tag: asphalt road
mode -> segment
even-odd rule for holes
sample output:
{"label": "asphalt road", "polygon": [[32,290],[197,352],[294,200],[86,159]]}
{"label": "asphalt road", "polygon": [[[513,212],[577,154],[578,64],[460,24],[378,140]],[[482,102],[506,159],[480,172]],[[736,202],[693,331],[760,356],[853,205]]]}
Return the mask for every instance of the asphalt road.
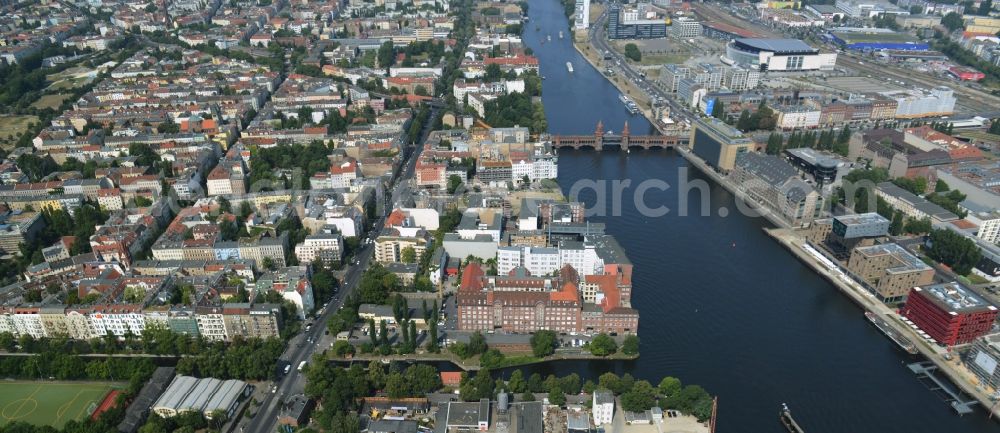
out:
{"label": "asphalt road", "polygon": [[[331,335],[325,335],[326,323],[330,316],[343,306],[344,299],[352,293],[364,271],[373,260],[374,244],[363,244],[355,254],[358,264],[350,266],[342,282],[340,290],[333,296],[328,305],[315,319],[312,328],[299,334],[291,339],[281,359],[291,366],[289,373],[278,379],[276,392],[267,394],[253,420],[242,420],[238,431],[253,433],[270,433],[276,431],[277,418],[282,403],[286,398],[303,393],[305,385],[305,375],[296,370],[301,361],[310,361],[314,353],[321,353],[328,348],[335,337]],[[390,204],[398,204],[401,198],[410,193],[410,181],[413,177],[416,161],[430,132],[430,124],[436,113],[436,107],[424,127],[420,141],[410,152],[392,188]],[[383,229],[385,215],[381,215],[374,224],[369,236],[370,240],[378,237]]]}
{"label": "asphalt road", "polygon": [[662,103],[666,103],[670,108],[670,117],[679,122],[696,118],[687,108],[681,105],[660,88],[652,81],[647,80],[641,73],[637,71],[629,64],[627,59],[612,48],[609,43],[605,33],[605,25],[608,18],[608,12],[604,11],[590,27],[588,33],[589,43],[597,50],[597,54],[602,57],[610,55],[611,60],[605,60],[605,66],[616,67],[619,73],[650,96],[657,99]]}

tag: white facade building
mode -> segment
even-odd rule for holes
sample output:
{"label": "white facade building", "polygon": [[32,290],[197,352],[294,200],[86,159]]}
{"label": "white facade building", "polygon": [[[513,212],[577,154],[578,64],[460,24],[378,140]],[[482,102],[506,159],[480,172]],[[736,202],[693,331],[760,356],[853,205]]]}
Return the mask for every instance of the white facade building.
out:
{"label": "white facade building", "polygon": [[615,402],[613,394],[609,391],[604,390],[594,391],[592,398],[592,406],[593,420],[595,425],[611,424],[613,419]]}
{"label": "white facade building", "polygon": [[585,29],[589,28],[590,0],[576,0],[575,12],[575,29]]}

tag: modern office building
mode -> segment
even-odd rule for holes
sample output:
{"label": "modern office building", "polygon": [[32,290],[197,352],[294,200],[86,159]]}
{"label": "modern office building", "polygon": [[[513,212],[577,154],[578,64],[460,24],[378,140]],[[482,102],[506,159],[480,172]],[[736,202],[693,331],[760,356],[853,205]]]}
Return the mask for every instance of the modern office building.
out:
{"label": "modern office building", "polygon": [[910,320],[919,328],[940,344],[951,346],[970,343],[990,331],[998,313],[997,308],[970,290],[955,282],[912,288],[904,307],[900,310],[902,315]]}
{"label": "modern office building", "polygon": [[738,130],[720,120],[714,118],[698,119],[692,129],[690,141],[693,153],[705,161],[709,165],[722,172],[728,172],[734,168],[737,155],[751,151],[755,143],[749,138],[744,137],[742,133]]}
{"label": "modern office building", "polygon": [[1000,390],[1000,356],[1000,335],[983,336],[976,340],[965,357],[965,364],[970,371],[977,376],[982,384],[986,385],[996,390]]}
{"label": "modern office building", "polygon": [[913,287],[924,286],[933,283],[934,273],[932,268],[894,242],[855,248],[852,252],[846,269],[863,282],[868,290],[883,302],[888,303],[894,303],[904,301],[906,296]]}
{"label": "modern office building", "polygon": [[590,20],[590,0],[576,0],[575,13],[575,29],[585,29],[589,28]]}
{"label": "modern office building", "polygon": [[798,39],[775,39],[741,38],[731,41],[726,48],[726,57],[741,66],[764,71],[792,71],[829,70],[833,69],[836,63],[836,53],[823,53]]}
{"label": "modern office building", "polygon": [[952,89],[945,86],[939,86],[929,91],[914,89],[887,91],[879,94],[897,100],[897,107],[895,118],[900,119],[909,119],[940,116],[948,116],[954,113],[954,108],[957,100]]}
{"label": "modern office building", "polygon": [[831,155],[809,148],[785,149],[785,155],[789,161],[803,172],[811,176],[816,183],[820,186],[832,184],[836,181],[840,167],[847,163]]}
{"label": "modern office building", "polygon": [[891,222],[877,213],[871,212],[869,213],[837,216],[833,218],[833,233],[843,239],[847,239],[868,238],[886,236]]}
{"label": "modern office building", "polygon": [[622,5],[618,3],[611,3],[609,7],[608,26],[608,39],[642,39],[661,38],[666,37],[668,25],[666,19],[641,19],[642,11],[638,8],[630,6],[623,9]]}
{"label": "modern office building", "polygon": [[675,19],[670,27],[670,32],[673,37],[684,39],[701,37],[703,30],[702,26],[699,21],[685,17],[681,17],[676,19]]}

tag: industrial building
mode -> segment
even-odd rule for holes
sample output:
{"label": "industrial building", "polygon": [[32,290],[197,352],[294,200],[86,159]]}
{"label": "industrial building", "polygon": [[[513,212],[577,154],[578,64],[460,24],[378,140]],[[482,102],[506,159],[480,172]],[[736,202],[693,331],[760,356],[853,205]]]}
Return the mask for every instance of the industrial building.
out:
{"label": "industrial building", "polygon": [[990,331],[998,313],[997,308],[957,282],[948,283],[912,288],[904,307],[900,310],[902,315],[910,320],[919,328],[940,344],[951,346],[970,343]]}
{"label": "industrial building", "polygon": [[167,388],[152,406],[152,411],[163,417],[171,417],[188,412],[200,412],[207,418],[211,419],[218,411],[225,413],[227,417],[231,417],[238,406],[240,401],[250,393],[250,389],[247,383],[239,380],[228,380],[224,381],[213,378],[206,378],[200,379],[189,376],[176,376]]}
{"label": "industrial building", "polygon": [[434,433],[464,433],[476,431],[485,432],[510,433],[543,433],[543,419],[542,402],[509,403],[509,395],[502,391],[498,396],[498,400],[494,403],[487,399],[482,399],[477,402],[462,402],[450,401],[440,406],[435,418],[435,426]]}
{"label": "industrial building", "polygon": [[731,41],[726,48],[726,57],[741,66],[767,71],[796,71],[819,70],[832,70],[836,63],[836,53],[820,53],[818,49],[812,47],[798,39],[767,39],[741,38]]}
{"label": "industrial building", "polygon": [[747,138],[738,130],[720,120],[711,118],[697,120],[693,126],[690,141],[693,153],[702,159],[711,166],[722,172],[728,172],[734,168],[737,155],[743,153],[751,151],[755,146],[753,140]]}
{"label": "industrial building", "polygon": [[903,51],[929,51],[929,45],[908,34],[895,32],[889,29],[873,28],[839,28],[829,32],[832,40],[846,49],[864,51],[898,50]]}

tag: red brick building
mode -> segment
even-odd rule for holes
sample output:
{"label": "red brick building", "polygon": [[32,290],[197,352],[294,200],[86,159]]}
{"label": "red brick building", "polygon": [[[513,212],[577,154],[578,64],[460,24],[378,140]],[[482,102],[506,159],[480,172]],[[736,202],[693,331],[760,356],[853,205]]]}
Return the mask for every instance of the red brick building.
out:
{"label": "red brick building", "polygon": [[621,305],[621,292],[615,283],[619,278],[613,277],[610,285],[602,289],[601,300],[596,303],[585,302],[580,291],[580,276],[572,266],[566,265],[560,271],[558,276],[535,277],[530,275],[525,268],[516,268],[505,276],[486,276],[479,264],[470,262],[464,269],[460,288],[456,297],[458,312],[458,329],[465,331],[490,331],[499,330],[516,333],[529,333],[538,330],[551,330],[559,332],[582,332],[635,334],[638,326],[638,311]]}
{"label": "red brick building", "polygon": [[978,337],[987,333],[991,328],[998,314],[997,308],[957,282],[952,282],[922,287],[916,287],[911,290],[906,303],[901,310],[901,314],[912,321],[915,325],[940,343],[949,346],[971,343]]}

